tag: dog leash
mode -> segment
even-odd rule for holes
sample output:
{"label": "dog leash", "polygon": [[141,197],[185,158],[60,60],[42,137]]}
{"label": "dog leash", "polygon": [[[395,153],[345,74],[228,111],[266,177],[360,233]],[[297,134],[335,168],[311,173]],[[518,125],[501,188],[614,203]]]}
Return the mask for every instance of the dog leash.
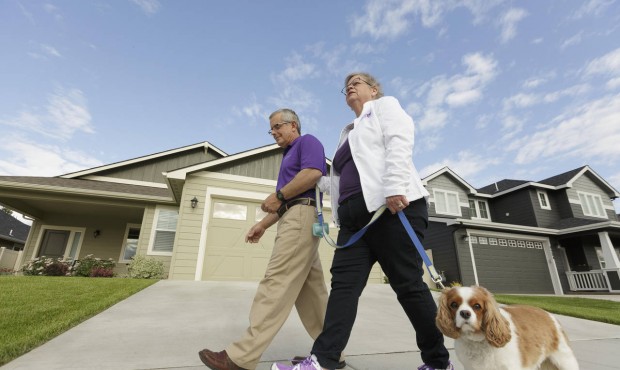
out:
{"label": "dog leash", "polygon": [[[384,204],[376,211],[370,221],[361,229],[351,236],[347,242],[341,246],[337,245],[329,235],[329,228],[327,223],[325,225],[322,210],[322,203],[320,197],[320,192],[318,186],[315,186],[316,196],[318,224],[313,229],[313,235],[323,237],[329,245],[337,249],[347,248],[359,240],[370,226],[383,214],[387,208]],[[419,239],[407,219],[402,210],[396,213],[421,257],[428,271],[433,282],[442,289],[445,288],[442,282],[442,278],[437,272],[432,262],[425,251]]]}

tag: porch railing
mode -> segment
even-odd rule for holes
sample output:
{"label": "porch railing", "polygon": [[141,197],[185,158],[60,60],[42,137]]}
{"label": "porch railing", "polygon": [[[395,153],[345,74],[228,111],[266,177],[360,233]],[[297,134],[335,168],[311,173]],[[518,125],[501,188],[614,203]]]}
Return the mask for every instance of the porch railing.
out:
{"label": "porch railing", "polygon": [[571,291],[609,291],[608,281],[603,271],[601,270],[592,270],[585,272],[579,272],[567,271],[566,273]]}

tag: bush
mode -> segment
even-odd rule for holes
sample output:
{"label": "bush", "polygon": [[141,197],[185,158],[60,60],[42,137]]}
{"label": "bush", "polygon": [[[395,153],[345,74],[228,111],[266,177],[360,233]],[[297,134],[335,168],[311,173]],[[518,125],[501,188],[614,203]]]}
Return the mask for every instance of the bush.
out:
{"label": "bush", "polygon": [[43,256],[30,261],[22,267],[24,275],[56,276],[66,276],[70,275],[70,267],[69,263],[65,262],[60,258],[55,259]]}
{"label": "bush", "polygon": [[91,270],[89,277],[113,277],[114,273],[112,268],[102,267],[93,267]]}
{"label": "bush", "polygon": [[129,278],[154,279],[162,279],[164,276],[164,265],[161,261],[146,257],[142,255],[135,255],[129,265],[128,268]]}
{"label": "bush", "polygon": [[74,276],[91,277],[94,269],[101,270],[99,269],[104,269],[112,271],[115,266],[115,262],[111,258],[107,260],[103,260],[99,258],[95,258],[90,254],[79,260],[76,260],[74,265],[72,269],[72,273]]}

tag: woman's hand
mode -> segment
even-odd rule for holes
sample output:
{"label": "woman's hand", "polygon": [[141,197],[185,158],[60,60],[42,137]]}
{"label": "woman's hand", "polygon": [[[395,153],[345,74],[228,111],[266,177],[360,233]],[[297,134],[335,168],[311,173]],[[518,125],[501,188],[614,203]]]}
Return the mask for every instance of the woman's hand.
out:
{"label": "woman's hand", "polygon": [[386,197],[386,206],[390,211],[392,214],[396,214],[397,212],[402,210],[409,205],[409,201],[407,200],[406,196],[402,195],[394,195],[396,196],[392,196]]}

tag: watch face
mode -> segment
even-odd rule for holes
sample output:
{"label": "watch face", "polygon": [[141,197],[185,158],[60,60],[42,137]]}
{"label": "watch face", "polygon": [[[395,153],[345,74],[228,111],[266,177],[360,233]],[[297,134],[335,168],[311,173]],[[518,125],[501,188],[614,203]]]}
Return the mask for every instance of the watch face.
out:
{"label": "watch face", "polygon": [[282,201],[284,201],[284,197],[282,193],[279,190],[276,194],[277,198]]}

